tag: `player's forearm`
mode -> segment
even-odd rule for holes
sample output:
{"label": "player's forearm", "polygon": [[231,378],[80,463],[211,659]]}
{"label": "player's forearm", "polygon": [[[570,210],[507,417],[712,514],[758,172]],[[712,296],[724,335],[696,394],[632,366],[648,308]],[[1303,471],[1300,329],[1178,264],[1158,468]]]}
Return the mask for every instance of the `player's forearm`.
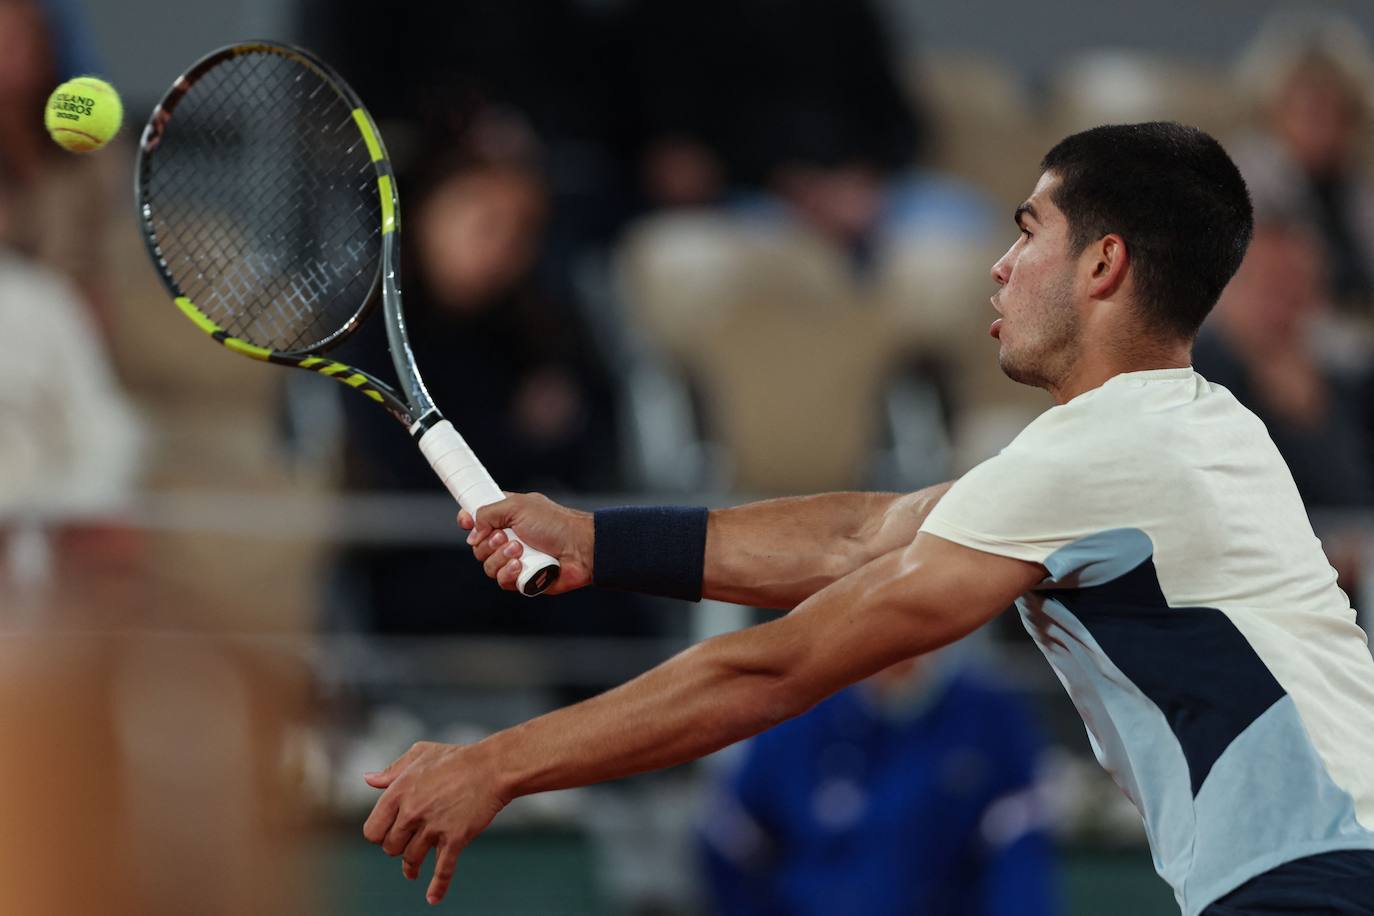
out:
{"label": "player's forearm", "polygon": [[849,570],[886,513],[899,498],[898,494],[854,492],[774,499],[711,512],[708,522],[702,596],[718,600],[764,607],[791,608]]}
{"label": "player's forearm", "polygon": [[807,708],[803,697],[782,691],[787,661],[757,648],[758,627],[702,642],[631,682],[584,702],[548,714],[492,736],[483,742],[493,755],[495,770],[503,775],[509,797],[585,785],[685,763],[759,732]]}
{"label": "player's forearm", "polygon": [[933,601],[913,589],[906,575],[916,571],[906,552],[898,549],[812,597],[789,616],[703,642],[628,683],[588,701],[556,711],[490,737],[483,743],[508,797],[579,786],[681,764],[758,733],[811,707],[824,697],[903,658],[952,641],[982,621],[976,614],[977,603]]}
{"label": "player's forearm", "polygon": [[770,500],[712,512],[708,522],[703,587],[703,597],[762,607],[791,608],[833,582],[875,558],[911,542],[925,518],[951,484],[943,483],[911,494],[861,493],[835,493]]}

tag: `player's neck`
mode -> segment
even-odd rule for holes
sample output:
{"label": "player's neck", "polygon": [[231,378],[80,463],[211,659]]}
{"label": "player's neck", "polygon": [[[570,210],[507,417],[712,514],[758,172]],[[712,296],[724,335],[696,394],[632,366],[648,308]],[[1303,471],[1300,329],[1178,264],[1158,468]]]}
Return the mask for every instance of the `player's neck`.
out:
{"label": "player's neck", "polygon": [[1087,351],[1060,383],[1047,386],[1056,404],[1063,404],[1083,393],[1099,387],[1113,377],[1124,373],[1159,369],[1191,367],[1191,342],[1182,342],[1147,350],[1141,349],[1130,352]]}

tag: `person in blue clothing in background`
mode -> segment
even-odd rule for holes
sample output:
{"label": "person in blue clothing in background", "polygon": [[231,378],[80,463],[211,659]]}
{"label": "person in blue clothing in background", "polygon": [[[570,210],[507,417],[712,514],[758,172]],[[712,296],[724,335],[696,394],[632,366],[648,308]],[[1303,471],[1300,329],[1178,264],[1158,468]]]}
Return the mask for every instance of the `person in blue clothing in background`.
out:
{"label": "person in blue clothing in background", "polygon": [[829,699],[806,714],[759,736],[745,746],[743,758],[719,785],[700,830],[713,912],[723,916],[802,916],[861,912],[867,916],[1048,916],[1059,911],[1054,884],[1055,860],[1036,798],[1035,771],[1043,740],[1025,705],[1014,693],[983,678],[947,651],[940,656],[907,660]]}

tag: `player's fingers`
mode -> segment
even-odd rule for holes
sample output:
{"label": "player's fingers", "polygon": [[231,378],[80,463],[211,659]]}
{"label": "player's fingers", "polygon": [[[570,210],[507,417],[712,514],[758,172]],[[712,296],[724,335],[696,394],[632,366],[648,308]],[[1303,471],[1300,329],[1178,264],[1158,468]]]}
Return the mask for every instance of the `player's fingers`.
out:
{"label": "player's fingers", "polygon": [[458,525],[465,530],[472,530],[475,526],[475,521],[470,513],[464,509],[459,511],[458,518]]}
{"label": "player's fingers", "polygon": [[[497,582],[503,589],[516,590],[518,578],[522,570],[522,565],[518,558],[508,559],[495,578]],[[517,542],[516,547],[520,546]]]}
{"label": "player's fingers", "polygon": [[506,536],[502,534],[502,543],[499,548],[491,550],[483,563],[484,570],[489,577],[496,579],[501,570],[513,556],[518,556],[521,550],[520,542],[507,540]]}
{"label": "player's fingers", "polygon": [[434,875],[427,891],[426,899],[431,905],[439,903],[447,893],[453,877],[460,849],[458,844],[451,840],[439,848],[436,857],[436,863]]}
{"label": "player's fingers", "polygon": [[404,851],[402,866],[403,875],[408,879],[415,880],[419,875],[421,867],[430,850],[435,844],[437,840],[437,834],[431,830],[427,829],[415,833]]}
{"label": "player's fingers", "polygon": [[489,552],[491,548],[489,544],[490,538],[494,530],[490,529],[483,531],[475,529],[469,533],[467,542],[477,556],[479,560],[484,559],[484,554]]}
{"label": "player's fingers", "polygon": [[485,563],[489,557],[507,543],[508,538],[504,531],[498,530],[473,547],[473,552],[478,561]]}
{"label": "player's fingers", "polygon": [[414,837],[421,832],[422,825],[418,820],[414,820],[398,815],[382,844],[383,851],[389,856],[394,857],[400,855],[407,850]]}
{"label": "player's fingers", "polygon": [[395,820],[398,810],[398,803],[394,793],[387,791],[379,798],[364,825],[363,832],[366,839],[373,843],[381,843],[389,833]]}
{"label": "player's fingers", "polygon": [[475,546],[481,543],[491,535],[494,531],[499,530],[473,521],[472,530],[467,534],[466,543],[470,546]]}

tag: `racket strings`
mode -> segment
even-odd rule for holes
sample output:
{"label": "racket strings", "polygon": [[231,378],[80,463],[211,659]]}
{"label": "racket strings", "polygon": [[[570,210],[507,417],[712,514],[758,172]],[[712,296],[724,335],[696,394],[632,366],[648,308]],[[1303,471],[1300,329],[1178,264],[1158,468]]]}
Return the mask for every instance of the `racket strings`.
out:
{"label": "racket strings", "polygon": [[348,103],[319,73],[295,59],[265,50],[227,57],[196,78],[174,110],[159,144],[145,162],[143,205],[166,271],[178,289],[231,335],[273,350],[309,350],[343,330],[354,320],[373,290],[381,261],[381,219],[376,170]]}

